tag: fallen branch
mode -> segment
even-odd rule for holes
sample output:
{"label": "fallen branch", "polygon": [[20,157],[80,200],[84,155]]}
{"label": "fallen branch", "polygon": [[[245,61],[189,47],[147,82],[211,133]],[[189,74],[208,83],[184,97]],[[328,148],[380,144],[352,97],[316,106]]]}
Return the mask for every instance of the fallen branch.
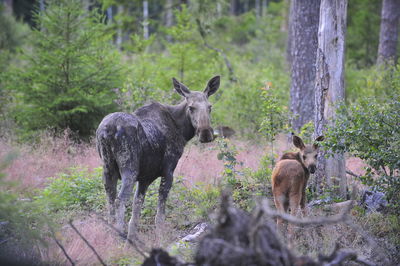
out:
{"label": "fallen branch", "polygon": [[223,58],[226,66],[229,72],[229,77],[230,81],[235,82],[237,82],[237,79],[234,73],[233,67],[232,66],[226,55],[221,49],[210,46],[206,40],[206,34],[203,28],[199,19],[196,19],[197,24],[198,26],[199,32],[201,36],[205,46],[210,49],[215,51],[220,54]]}
{"label": "fallen branch", "polygon": [[290,223],[300,226],[322,225],[329,224],[335,224],[344,221],[347,215],[353,206],[354,201],[350,200],[348,204],[343,209],[340,213],[332,216],[326,217],[309,218],[305,218],[301,219],[286,213],[281,213],[277,211],[273,210],[269,207],[269,203],[267,199],[262,199],[261,204],[262,208],[267,216],[275,218],[280,218]]}
{"label": "fallen branch", "polygon": [[80,237],[93,252],[99,261],[103,266],[107,266],[106,265],[95,249],[87,240],[79,231],[73,224],[71,219],[69,222],[69,224],[71,227]]}

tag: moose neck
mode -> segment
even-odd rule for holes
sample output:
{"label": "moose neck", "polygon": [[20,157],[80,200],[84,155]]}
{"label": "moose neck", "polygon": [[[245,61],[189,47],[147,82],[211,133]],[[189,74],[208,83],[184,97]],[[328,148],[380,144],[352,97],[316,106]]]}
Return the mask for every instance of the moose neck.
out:
{"label": "moose neck", "polygon": [[187,103],[185,100],[183,101],[177,105],[171,106],[167,106],[168,109],[171,114],[171,115],[175,121],[178,128],[185,140],[188,141],[194,137],[195,133],[195,129],[192,124],[186,110],[187,108]]}

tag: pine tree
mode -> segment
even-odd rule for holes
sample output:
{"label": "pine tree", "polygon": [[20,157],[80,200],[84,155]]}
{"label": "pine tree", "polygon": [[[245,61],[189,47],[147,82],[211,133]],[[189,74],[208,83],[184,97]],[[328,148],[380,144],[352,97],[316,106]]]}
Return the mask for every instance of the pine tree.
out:
{"label": "pine tree", "polygon": [[19,91],[18,104],[16,110],[16,120],[23,129],[29,132],[36,130],[51,129],[58,131],[68,128],[77,133],[82,137],[87,137],[92,134],[102,117],[108,113],[116,110],[115,100],[116,96],[113,88],[119,88],[123,81],[119,54],[112,46],[111,41],[112,37],[106,30],[106,26],[100,13],[96,10],[88,12],[83,9],[79,0],[55,0],[49,1],[45,11],[37,14],[36,19],[39,28],[33,31],[31,42],[32,50],[25,53],[27,65],[22,69],[18,70],[15,87]]}

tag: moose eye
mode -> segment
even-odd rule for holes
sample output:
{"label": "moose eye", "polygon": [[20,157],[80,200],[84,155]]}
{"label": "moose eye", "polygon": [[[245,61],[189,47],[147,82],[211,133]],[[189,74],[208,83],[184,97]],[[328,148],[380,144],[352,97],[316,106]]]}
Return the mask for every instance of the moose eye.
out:
{"label": "moose eye", "polygon": [[314,158],[317,159],[317,155],[315,155]]}
{"label": "moose eye", "polygon": [[193,106],[189,106],[189,110],[190,112],[194,112],[195,108]]}

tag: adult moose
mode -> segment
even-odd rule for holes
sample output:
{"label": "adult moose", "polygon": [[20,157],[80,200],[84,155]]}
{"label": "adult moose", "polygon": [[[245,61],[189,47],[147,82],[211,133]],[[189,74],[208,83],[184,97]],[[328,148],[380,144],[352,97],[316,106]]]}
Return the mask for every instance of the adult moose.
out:
{"label": "adult moose", "polygon": [[[122,230],[124,226],[125,207],[133,189],[134,183],[137,182],[137,187],[134,197],[131,217],[128,228],[128,239],[133,240],[136,234],[136,229],[147,188],[156,178],[161,177],[159,196],[156,218],[156,228],[161,229],[165,219],[165,205],[173,180],[173,174],[177,164],[184,150],[185,144],[196,135],[201,143],[210,142],[214,139],[213,130],[210,125],[210,119],[211,105],[207,98],[216,92],[220,84],[220,76],[215,76],[209,80],[204,92],[191,91],[183,84],[173,78],[173,85],[175,89],[184,99],[180,104],[172,106],[154,102],[138,109],[132,114],[118,112],[107,115],[100,124],[96,132],[97,148],[104,165],[103,177],[106,193],[108,197],[110,216],[116,218],[116,227]],[[123,183],[117,196],[117,182],[119,178]]]}
{"label": "adult moose", "polygon": [[[280,159],[273,170],[272,177],[272,190],[276,207],[279,212],[288,212],[289,207],[292,215],[296,215],[300,206],[304,213],[305,211],[305,203],[306,199],[305,192],[310,173],[314,173],[316,169],[317,156],[318,148],[318,144],[305,145],[302,139],[297,136],[293,136],[293,144],[301,150],[298,152],[293,152],[285,153]],[[322,141],[324,137],[320,136],[314,140],[317,141]],[[277,219],[278,228],[282,223],[282,219]]]}

